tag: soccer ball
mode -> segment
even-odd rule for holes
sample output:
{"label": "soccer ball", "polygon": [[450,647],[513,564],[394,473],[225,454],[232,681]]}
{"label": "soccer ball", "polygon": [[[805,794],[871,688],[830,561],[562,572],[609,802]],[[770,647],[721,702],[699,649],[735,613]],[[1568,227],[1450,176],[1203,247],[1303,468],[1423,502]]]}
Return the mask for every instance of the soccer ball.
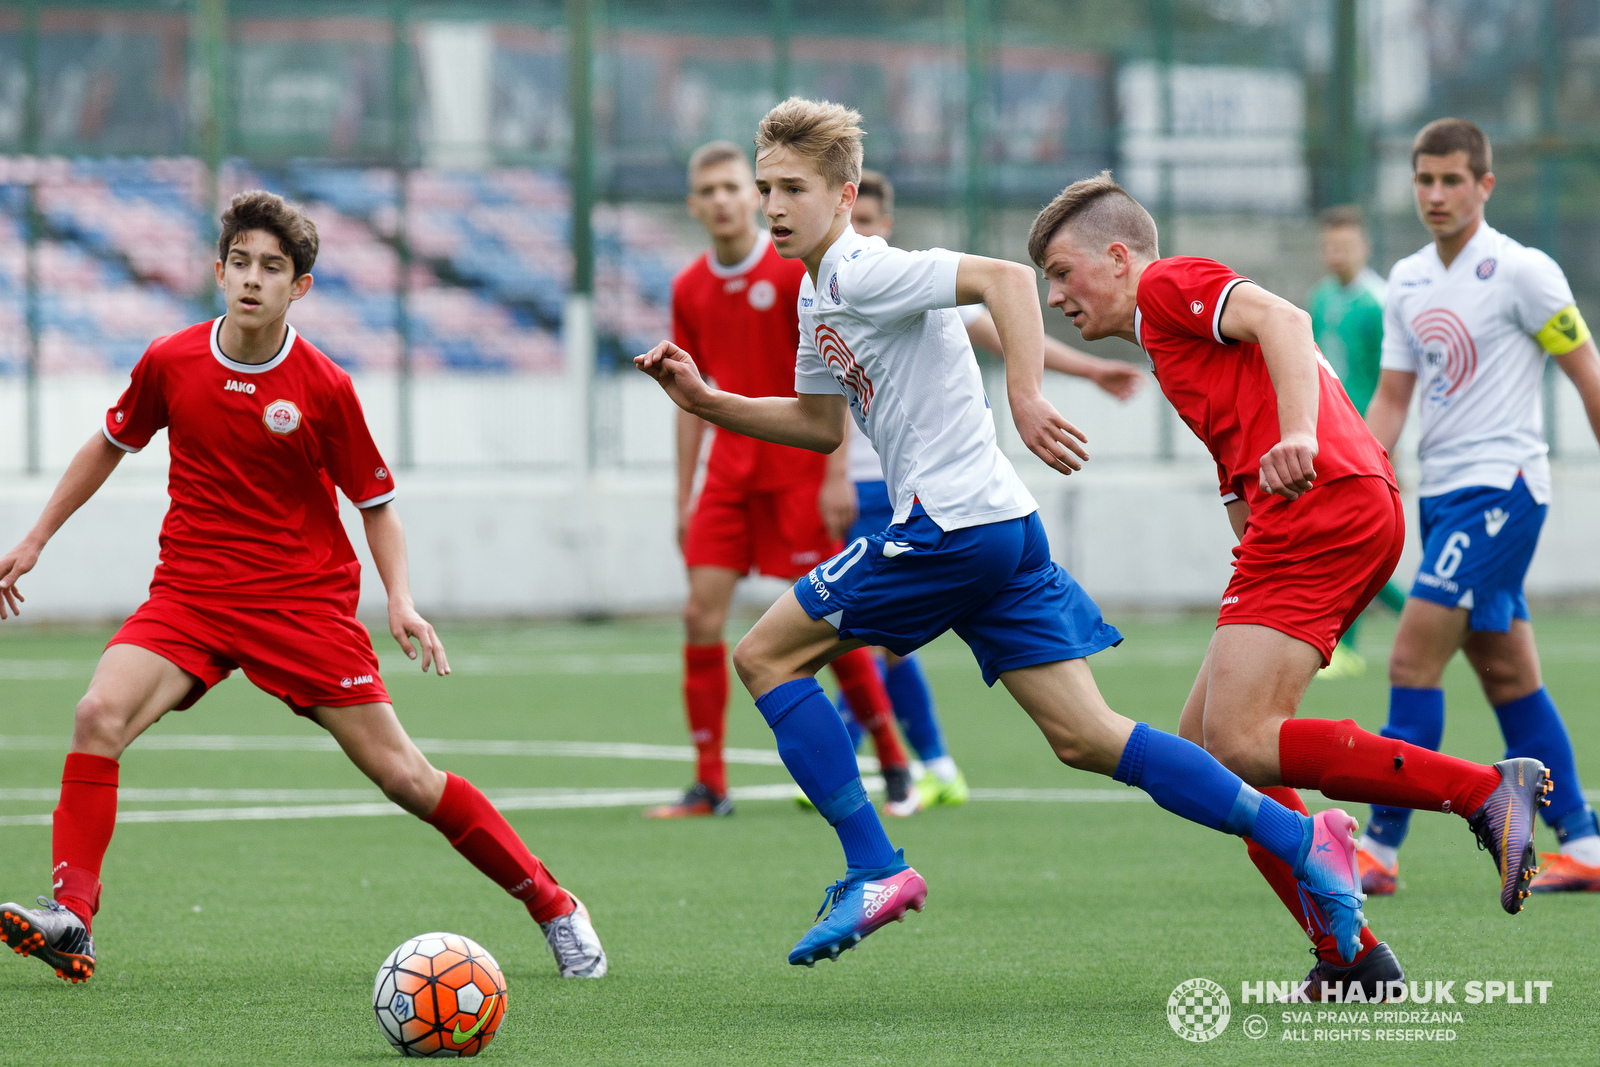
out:
{"label": "soccer ball", "polygon": [[374,1010],[380,1028],[391,1045],[405,1056],[474,1056],[492,1040],[504,1016],[507,996],[502,972],[492,956],[469,937],[436,931],[411,938],[393,951],[378,969],[374,990]]}

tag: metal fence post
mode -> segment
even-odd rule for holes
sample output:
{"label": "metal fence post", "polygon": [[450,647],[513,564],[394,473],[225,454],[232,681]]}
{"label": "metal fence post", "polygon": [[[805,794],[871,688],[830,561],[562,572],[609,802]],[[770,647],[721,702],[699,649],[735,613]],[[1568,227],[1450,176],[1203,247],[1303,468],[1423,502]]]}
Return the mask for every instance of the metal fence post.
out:
{"label": "metal fence post", "polygon": [[773,68],[773,88],[776,99],[780,102],[788,98],[791,93],[791,35],[793,0],[770,0],[770,14],[772,26]]}
{"label": "metal fence post", "polygon": [[594,281],[594,247],[592,221],[594,205],[593,54],[591,0],[566,0],[568,102],[572,138],[569,164],[572,206],[571,240],[573,260],[572,286],[563,313],[563,346],[569,381],[574,392],[573,407],[579,418],[577,468],[585,476],[593,466],[593,399],[592,384],[596,351],[593,301]]}
{"label": "metal fence post", "polygon": [[987,149],[991,50],[990,0],[965,0],[966,99],[966,167],[965,200],[966,250],[975,254],[985,254],[989,251],[988,180],[986,153]]}
{"label": "metal fence post", "polygon": [[[27,339],[25,375],[25,406],[26,472],[37,475],[42,469],[42,430],[39,380],[40,336],[38,246],[40,220],[37,208],[37,179],[37,175],[26,186],[24,210],[25,238],[25,308]],[[23,65],[26,78],[22,138],[23,153],[38,163],[41,130],[40,111],[39,25],[40,7],[38,0],[29,0],[24,9],[22,33]]]}
{"label": "metal fence post", "polygon": [[[1174,150],[1175,114],[1172,78],[1174,58],[1174,0],[1152,0],[1151,10],[1156,45],[1161,155],[1158,164],[1158,193],[1156,218],[1161,249],[1167,255],[1175,254],[1175,193],[1172,155]],[[1157,458],[1163,461],[1175,460],[1175,411],[1163,396],[1157,406]]]}
{"label": "metal fence post", "polygon": [[413,398],[413,365],[409,308],[412,264],[408,232],[409,199],[408,188],[411,165],[411,132],[412,114],[410,89],[409,0],[393,0],[391,8],[391,91],[393,114],[392,147],[396,185],[396,226],[394,239],[397,258],[397,273],[395,295],[395,321],[399,347],[397,355],[396,380],[397,450],[401,469],[412,470],[416,464]]}

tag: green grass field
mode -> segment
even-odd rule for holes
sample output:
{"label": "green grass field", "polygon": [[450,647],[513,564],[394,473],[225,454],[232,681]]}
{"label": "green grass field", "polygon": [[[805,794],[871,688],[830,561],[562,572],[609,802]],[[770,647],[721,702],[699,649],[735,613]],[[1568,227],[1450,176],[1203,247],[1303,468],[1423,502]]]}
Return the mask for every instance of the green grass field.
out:
{"label": "green grass field", "polygon": [[[509,1015],[487,1055],[492,1062],[553,1064],[1030,1063],[1596,1063],[1598,897],[1539,897],[1516,919],[1499,911],[1494,871],[1457,817],[1419,815],[1402,860],[1402,893],[1367,903],[1368,918],[1417,980],[1489,980],[1553,980],[1547,1005],[1458,1005],[1453,1043],[1283,1042],[1282,1007],[1240,1004],[1241,981],[1300,979],[1310,964],[1306,941],[1247,859],[1243,845],[1137,802],[983,799],[890,826],[931,887],[928,910],[875,935],[839,963],[792,969],[784,959],[843,865],[833,834],[785,800],[745,801],[733,819],[646,825],[635,806],[510,811],[511,821],[558,876],[588,902],[612,962],[606,980],[559,981],[534,923],[424,825],[406,815],[123,823],[107,857],[95,979],[71,988],[34,960],[0,959],[0,996],[7,1022],[0,1063],[206,1063],[381,1062],[393,1058],[369,1011],[372,974],[406,936],[440,928],[470,935],[496,954],[509,980]],[[386,678],[406,725],[417,738],[682,744],[675,627],[644,623],[443,629],[458,672],[443,681],[385,657]],[[158,748],[161,739],[194,734],[315,739],[321,733],[235,676],[189,712],[172,714],[123,758],[123,812],[359,803],[381,799],[337,752]],[[28,902],[49,883],[49,828],[36,822],[52,808],[71,715],[106,634],[7,628],[0,643],[0,895]],[[976,789],[1122,789],[1111,782],[1061,767],[1002,690],[985,690],[965,648],[947,636],[924,653],[953,750]],[[1095,657],[1095,671],[1113,707],[1170,730],[1210,633],[1204,621],[1126,622],[1126,645]],[[656,759],[446,753],[434,758],[499,797],[540,790],[676,788],[693,776],[689,764]],[[1548,683],[1567,717],[1587,784],[1600,787],[1600,618],[1548,616],[1540,622]],[[1367,630],[1368,677],[1315,685],[1303,712],[1381,725],[1387,704],[1383,665],[1392,624]],[[1208,1045],[1182,1042],[1166,1023],[1166,998],[1180,981],[1214,979],[1233,1000],[1233,1023]],[[1502,754],[1494,719],[1459,659],[1449,673],[1448,751],[1487,762]],[[772,750],[771,737],[746,696],[735,693],[728,744]],[[1393,1029],[1349,1006],[1337,1021],[1296,1024],[1292,1029]],[[733,765],[734,786],[788,782],[781,766]],[[1269,1023],[1262,1040],[1242,1032],[1253,1012]],[[133,790],[227,790],[189,795]]]}

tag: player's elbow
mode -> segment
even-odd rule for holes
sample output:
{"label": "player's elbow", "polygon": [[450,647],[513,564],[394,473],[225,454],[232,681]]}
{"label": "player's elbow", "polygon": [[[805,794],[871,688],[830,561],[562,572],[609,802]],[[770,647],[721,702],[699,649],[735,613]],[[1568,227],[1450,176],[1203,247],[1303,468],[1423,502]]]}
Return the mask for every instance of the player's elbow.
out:
{"label": "player's elbow", "polygon": [[839,449],[845,439],[844,427],[841,425],[819,428],[817,440],[810,446],[811,450],[830,455]]}

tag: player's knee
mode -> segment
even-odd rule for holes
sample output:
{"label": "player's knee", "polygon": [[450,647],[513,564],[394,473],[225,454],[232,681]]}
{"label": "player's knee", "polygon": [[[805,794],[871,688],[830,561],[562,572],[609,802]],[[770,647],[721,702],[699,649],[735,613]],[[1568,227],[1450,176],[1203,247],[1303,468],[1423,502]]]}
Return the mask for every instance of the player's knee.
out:
{"label": "player's knee", "polygon": [[700,645],[717,643],[721,640],[724,628],[726,611],[698,602],[692,598],[685,605],[682,616],[686,635],[690,644]]}
{"label": "player's knee", "polygon": [[92,752],[103,755],[120,754],[123,747],[123,710],[114,702],[96,690],[90,690],[78,703],[75,709],[73,743],[75,750]]}
{"label": "player's knee", "polygon": [[1248,782],[1259,778],[1261,758],[1260,747],[1253,738],[1243,733],[1231,730],[1219,731],[1207,730],[1203,746],[1209,754],[1225,767]]}
{"label": "player's knee", "polygon": [[1433,658],[1412,644],[1397,640],[1393,646],[1389,662],[1389,679],[1391,686],[1406,688],[1432,688],[1438,685],[1442,676],[1442,665],[1435,663]]}
{"label": "player's knee", "polygon": [[757,644],[748,633],[736,646],[731,656],[735,672],[748,689],[758,684],[766,663]]}
{"label": "player's knee", "polygon": [[389,800],[411,813],[424,817],[436,808],[442,791],[444,775],[433,767],[424,758],[416,761],[397,760],[381,768],[375,778],[379,787]]}

